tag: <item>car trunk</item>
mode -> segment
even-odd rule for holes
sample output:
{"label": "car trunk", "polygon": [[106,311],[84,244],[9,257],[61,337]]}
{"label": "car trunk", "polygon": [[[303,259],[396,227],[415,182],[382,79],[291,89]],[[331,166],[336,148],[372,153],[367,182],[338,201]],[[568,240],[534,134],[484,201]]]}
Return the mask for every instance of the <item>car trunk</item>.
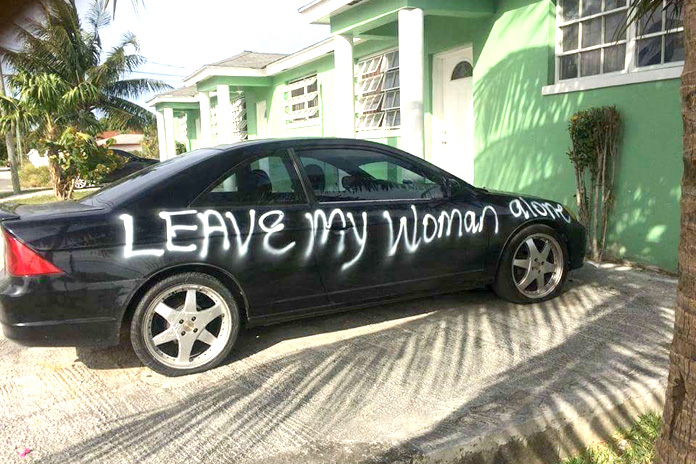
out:
{"label": "car trunk", "polygon": [[[36,251],[55,251],[68,248],[90,246],[94,246],[100,243],[99,239],[108,234],[102,230],[107,226],[97,219],[104,210],[103,208],[73,201],[66,201],[36,205],[23,205],[12,207],[0,206],[0,226]],[[84,234],[80,232],[84,229],[86,216],[90,218],[88,222],[95,225],[95,234]]]}

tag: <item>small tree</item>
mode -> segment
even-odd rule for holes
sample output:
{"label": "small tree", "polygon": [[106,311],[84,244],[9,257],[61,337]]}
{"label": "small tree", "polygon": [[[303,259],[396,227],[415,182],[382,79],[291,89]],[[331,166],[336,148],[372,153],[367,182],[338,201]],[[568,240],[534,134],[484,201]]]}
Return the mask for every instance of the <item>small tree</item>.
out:
{"label": "small tree", "polygon": [[141,145],[142,148],[141,155],[146,158],[156,159],[158,160],[160,159],[159,148],[159,142],[158,138],[157,129],[154,124],[145,127],[143,132],[144,136]]}
{"label": "small tree", "polygon": [[[0,129],[8,133],[13,127],[26,128],[23,133],[36,132],[40,142],[47,150],[50,170],[56,196],[61,199],[71,198],[75,176],[87,179],[93,174],[84,166],[101,165],[102,150],[93,149],[93,143],[85,141],[84,137],[93,137],[102,127],[96,116],[102,114],[119,128],[138,130],[153,123],[153,113],[128,100],[147,92],[169,89],[168,85],[159,81],[138,78],[132,79],[126,77],[146,60],[138,54],[138,42],[132,34],[125,34],[120,44],[108,51],[102,61],[103,50],[99,30],[111,22],[105,0],[95,0],[86,16],[84,26],[73,0],[44,0],[39,3],[44,17],[17,27],[17,35],[22,47],[20,51],[0,49],[15,72],[9,81],[14,97],[0,97]],[[78,154],[71,144],[77,137],[86,151]],[[84,156],[97,156],[95,163],[85,163],[81,161]]]}
{"label": "small tree", "polygon": [[591,248],[591,257],[601,263],[606,243],[606,232],[611,209],[614,203],[614,184],[621,129],[621,117],[615,107],[598,107],[578,112],[570,118],[569,129],[572,145],[568,155],[574,167],[576,182],[576,197],[579,219],[586,227]]}

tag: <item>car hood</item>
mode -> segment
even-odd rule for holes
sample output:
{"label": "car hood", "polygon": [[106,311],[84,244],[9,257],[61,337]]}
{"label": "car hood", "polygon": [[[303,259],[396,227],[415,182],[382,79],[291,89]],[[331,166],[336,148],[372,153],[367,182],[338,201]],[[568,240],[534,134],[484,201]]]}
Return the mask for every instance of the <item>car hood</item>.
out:
{"label": "car hood", "polygon": [[513,192],[497,190],[485,189],[480,190],[486,195],[503,199],[510,199],[510,200],[521,197],[525,199],[545,201],[550,201],[560,203],[556,201],[534,195],[517,193]]}

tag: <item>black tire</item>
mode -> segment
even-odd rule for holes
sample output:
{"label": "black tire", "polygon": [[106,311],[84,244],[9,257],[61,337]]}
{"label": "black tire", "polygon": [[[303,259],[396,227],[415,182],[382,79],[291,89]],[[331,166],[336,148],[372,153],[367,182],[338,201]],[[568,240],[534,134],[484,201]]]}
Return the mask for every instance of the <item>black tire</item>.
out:
{"label": "black tire", "polygon": [[[148,290],[138,303],[133,316],[130,327],[131,343],[136,354],[145,366],[161,374],[171,377],[186,375],[208,370],[218,365],[228,356],[236,341],[240,327],[240,316],[237,304],[230,290],[217,279],[207,274],[195,272],[188,272],[164,278]],[[182,286],[197,286],[203,291],[209,289],[216,293],[227,305],[229,320],[224,336],[216,346],[216,351],[224,342],[224,347],[216,354],[202,364],[190,368],[182,366],[176,367],[164,363],[157,359],[150,351],[146,337],[150,337],[151,333],[143,332],[144,324],[154,323],[144,321],[153,310],[151,306],[161,299],[164,294]],[[161,323],[167,324],[167,328],[178,333],[183,327],[176,329],[162,319]],[[180,346],[178,341],[171,340],[176,346]],[[200,333],[208,331],[204,325]],[[201,301],[197,295],[194,301]],[[187,335],[194,335],[187,331]],[[191,351],[193,361],[193,347]],[[193,330],[190,326],[187,330]],[[178,314],[175,319],[179,318]]]}
{"label": "black tire", "polygon": [[[495,280],[492,286],[495,293],[501,298],[514,303],[523,304],[537,303],[554,298],[561,293],[567,277],[569,267],[567,246],[565,240],[551,227],[541,224],[536,224],[525,228],[517,233],[509,242],[501,255]],[[562,270],[557,284],[550,293],[537,297],[531,297],[521,292],[516,285],[513,274],[513,263],[514,255],[525,241],[529,238],[541,234],[552,237],[559,245],[562,256]]]}

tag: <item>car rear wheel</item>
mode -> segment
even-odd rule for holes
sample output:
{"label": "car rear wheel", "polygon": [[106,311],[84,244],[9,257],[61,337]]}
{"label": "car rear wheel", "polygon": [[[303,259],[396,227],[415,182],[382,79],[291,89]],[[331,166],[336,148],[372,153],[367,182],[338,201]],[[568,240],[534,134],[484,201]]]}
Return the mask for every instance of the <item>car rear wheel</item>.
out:
{"label": "car rear wheel", "polygon": [[538,224],[525,228],[512,238],[506,247],[501,258],[493,288],[497,295],[504,299],[516,303],[530,303],[544,301],[555,297],[560,293],[567,277],[568,269],[568,254],[565,242],[554,229],[548,226]]}
{"label": "car rear wheel", "polygon": [[231,293],[220,281],[206,274],[190,272],[168,277],[154,285],[143,297],[136,308],[131,325],[131,338],[133,347],[137,355],[146,366],[164,375],[177,376],[204,371],[216,366],[224,360],[230,352],[236,340],[240,325],[238,308]]}

